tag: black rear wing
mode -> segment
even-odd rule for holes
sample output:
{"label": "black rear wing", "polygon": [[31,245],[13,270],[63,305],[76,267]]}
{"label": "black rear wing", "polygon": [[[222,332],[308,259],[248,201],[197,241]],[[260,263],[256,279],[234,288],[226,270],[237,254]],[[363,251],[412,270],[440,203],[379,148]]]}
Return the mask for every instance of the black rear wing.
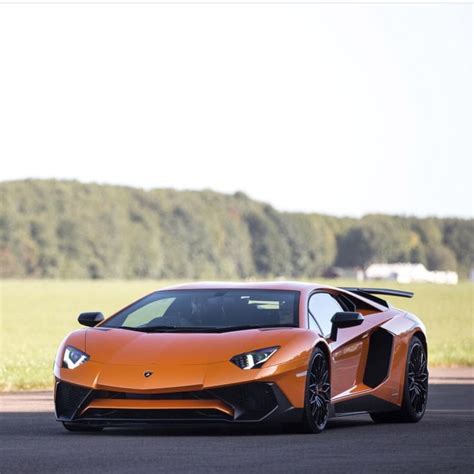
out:
{"label": "black rear wing", "polygon": [[381,288],[375,288],[353,287],[341,287],[341,289],[351,292],[382,305],[386,307],[390,306],[388,302],[383,299],[374,295],[383,295],[400,297],[411,298],[415,295],[413,292]]}

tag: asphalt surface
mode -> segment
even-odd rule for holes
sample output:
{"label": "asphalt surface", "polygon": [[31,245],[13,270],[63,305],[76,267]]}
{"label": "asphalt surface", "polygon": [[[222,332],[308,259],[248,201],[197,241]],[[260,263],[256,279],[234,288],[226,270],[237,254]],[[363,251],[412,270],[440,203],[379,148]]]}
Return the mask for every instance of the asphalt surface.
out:
{"label": "asphalt surface", "polygon": [[325,432],[319,435],[287,434],[279,426],[255,427],[210,426],[204,425],[163,427],[159,429],[111,429],[92,434],[66,432],[54,419],[51,412],[16,412],[0,413],[0,473],[45,472],[79,472],[90,473],[123,472],[127,473],[156,472],[237,472],[241,473],[310,472],[474,472],[474,384],[430,385],[430,395],[427,413],[421,423],[376,425],[365,415],[331,420]]}

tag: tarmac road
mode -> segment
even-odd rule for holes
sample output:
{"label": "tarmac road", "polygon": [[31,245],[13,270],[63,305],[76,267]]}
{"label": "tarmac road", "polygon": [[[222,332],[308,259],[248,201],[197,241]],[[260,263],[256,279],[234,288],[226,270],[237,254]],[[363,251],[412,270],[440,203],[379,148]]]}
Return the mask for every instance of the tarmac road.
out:
{"label": "tarmac road", "polygon": [[98,434],[68,433],[55,421],[51,412],[30,412],[9,411],[0,413],[0,473],[43,472],[81,472],[88,473],[123,472],[136,474],[143,472],[237,472],[241,473],[256,472],[263,474],[279,472],[474,472],[474,384],[431,385],[428,409],[424,419],[419,424],[404,424],[376,425],[365,415],[332,420],[326,431],[319,435],[287,434],[277,426],[261,428],[209,426],[176,426],[157,429],[110,429]]}

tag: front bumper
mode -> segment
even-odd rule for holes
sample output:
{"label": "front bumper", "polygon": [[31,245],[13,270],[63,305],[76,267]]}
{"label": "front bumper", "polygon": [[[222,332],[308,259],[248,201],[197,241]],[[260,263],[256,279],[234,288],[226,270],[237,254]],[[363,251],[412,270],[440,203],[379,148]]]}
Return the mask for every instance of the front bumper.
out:
{"label": "front bumper", "polygon": [[203,390],[168,393],[138,393],[98,390],[73,384],[57,379],[55,387],[55,403],[56,417],[58,421],[94,425],[121,425],[133,423],[208,422],[227,422],[238,423],[270,421],[300,421],[303,411],[292,406],[277,384],[269,382],[255,382]]}

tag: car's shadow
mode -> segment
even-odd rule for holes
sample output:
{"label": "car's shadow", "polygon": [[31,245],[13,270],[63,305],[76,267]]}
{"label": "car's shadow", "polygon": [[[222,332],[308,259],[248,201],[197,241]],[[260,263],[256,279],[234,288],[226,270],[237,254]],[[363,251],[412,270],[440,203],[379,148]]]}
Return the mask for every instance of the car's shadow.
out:
{"label": "car's shadow", "polygon": [[[293,435],[308,435],[297,426],[283,426],[280,424],[252,424],[238,425],[216,424],[180,424],[153,426],[139,425],[131,427],[109,427],[98,433],[85,433],[77,432],[73,433],[63,432],[64,435],[83,436],[109,436],[113,437],[128,436],[150,436],[154,437],[161,436],[171,437],[208,436],[224,436],[228,437],[237,436],[275,436],[292,434]],[[374,423],[366,416],[360,416],[356,417],[352,417],[333,419],[329,420],[326,430],[329,431],[333,430],[365,427]]]}

